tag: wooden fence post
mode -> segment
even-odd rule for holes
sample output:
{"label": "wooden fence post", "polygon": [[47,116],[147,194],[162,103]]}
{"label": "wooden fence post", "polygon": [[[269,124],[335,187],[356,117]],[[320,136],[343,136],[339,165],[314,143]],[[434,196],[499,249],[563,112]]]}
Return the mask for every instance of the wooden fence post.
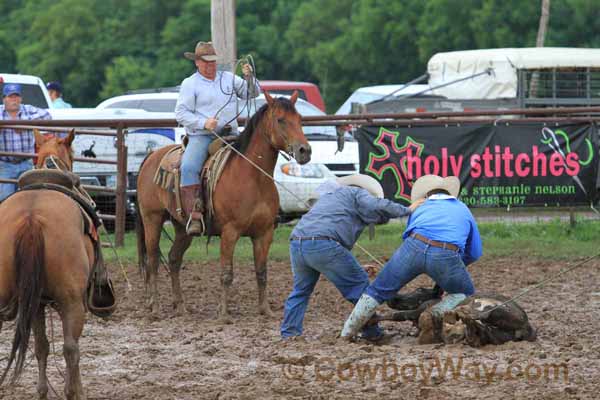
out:
{"label": "wooden fence post", "polygon": [[125,141],[125,132],[123,123],[119,123],[117,129],[117,176],[115,220],[115,246],[120,247],[124,247],[124,241],[127,199],[127,147]]}

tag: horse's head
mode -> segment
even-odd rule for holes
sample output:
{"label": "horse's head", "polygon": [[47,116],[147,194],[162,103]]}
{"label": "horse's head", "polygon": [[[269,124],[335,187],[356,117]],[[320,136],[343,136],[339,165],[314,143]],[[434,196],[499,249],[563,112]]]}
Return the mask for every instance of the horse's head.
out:
{"label": "horse's head", "polygon": [[295,103],[298,97],[298,92],[295,91],[289,100],[285,98],[272,98],[266,90],[264,93],[267,104],[267,113],[270,126],[268,130],[268,134],[270,142],[277,150],[281,150],[293,156],[301,165],[309,162],[311,157],[311,148],[302,130],[301,117],[295,108]]}
{"label": "horse's head", "polygon": [[47,168],[51,169],[56,168],[64,170],[72,171],[73,161],[73,151],[71,147],[74,137],[74,130],[70,131],[67,137],[61,138],[54,136],[47,137],[43,135],[36,129],[34,129],[34,135],[36,144],[39,148],[36,166],[37,169]]}

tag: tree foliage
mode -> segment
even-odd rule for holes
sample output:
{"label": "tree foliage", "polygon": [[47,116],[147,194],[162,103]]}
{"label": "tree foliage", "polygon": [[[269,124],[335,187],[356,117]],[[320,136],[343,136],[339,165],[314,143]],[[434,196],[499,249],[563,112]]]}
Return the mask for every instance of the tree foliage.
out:
{"label": "tree foliage", "polygon": [[[425,72],[427,60],[436,52],[481,48],[534,46],[542,1],[500,0],[408,0],[398,1],[364,0],[238,0],[236,26],[238,55],[252,55],[259,79],[276,79],[311,81],[320,85],[329,110],[333,111],[359,86],[405,82]],[[193,50],[196,41],[210,39],[210,0],[5,0],[0,3],[0,72],[17,72],[37,75],[46,80],[61,80],[65,88],[65,98],[77,106],[93,106],[103,99],[131,89],[176,85],[195,70],[193,64],[182,57],[183,52]],[[597,2],[593,0],[564,0],[552,2],[546,46],[600,47],[600,21],[596,16]]]}

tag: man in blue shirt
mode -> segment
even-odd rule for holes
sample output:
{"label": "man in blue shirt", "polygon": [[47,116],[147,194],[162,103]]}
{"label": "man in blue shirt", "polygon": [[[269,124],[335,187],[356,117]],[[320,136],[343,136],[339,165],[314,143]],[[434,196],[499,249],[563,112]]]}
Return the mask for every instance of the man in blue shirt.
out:
{"label": "man in blue shirt", "polygon": [[[290,256],[294,282],[293,289],[285,303],[281,334],[285,338],[301,335],[304,315],[312,292],[321,274],[333,283],[345,299],[355,304],[369,284],[368,275],[350,251],[366,226],[370,224],[384,224],[390,219],[407,215],[417,207],[421,202],[414,202],[409,208],[383,198],[383,190],[379,182],[367,175],[352,175],[333,181],[328,181],[317,189],[320,197],[313,207],[303,216],[292,232],[290,238]],[[364,338],[375,341],[383,334],[377,325],[371,325],[363,331]]]}
{"label": "man in blue shirt", "polygon": [[439,318],[444,312],[453,308],[468,296],[474,294],[474,285],[465,266],[477,260],[482,254],[482,244],[476,223],[468,207],[457,199],[460,187],[460,180],[454,176],[444,178],[434,175],[427,175],[418,179],[413,186],[410,200],[427,199],[410,217],[403,237],[404,241],[361,297],[345,324],[341,336],[345,338],[352,338],[366,324],[380,304],[390,299],[405,285],[421,274],[427,274],[448,294],[432,310],[433,317]]}
{"label": "man in blue shirt", "polygon": [[[223,135],[237,135],[237,97],[247,99],[256,96],[261,92],[255,79],[253,87],[248,87],[247,81],[227,71],[217,71],[217,54],[211,42],[198,42],[194,53],[189,52],[183,53],[186,58],[194,61],[197,71],[182,81],[175,109],[175,116],[178,123],[184,126],[188,140],[181,162],[181,192],[184,211],[189,217],[186,229],[189,236],[200,236],[204,230],[201,184],[199,174],[208,154],[208,147],[215,138],[213,132]],[[242,71],[244,77],[249,78],[252,73],[251,65],[243,64]]]}
{"label": "man in blue shirt", "polygon": [[[40,119],[47,120],[52,118],[47,110],[28,105],[21,104],[22,99],[21,94],[22,92],[20,84],[10,83],[6,83],[3,88],[3,103],[0,107],[0,117],[2,120],[33,120]],[[32,129],[22,129],[4,128],[0,130],[0,151],[10,152],[31,153],[35,153],[35,141]],[[32,159],[6,156],[0,156],[0,178],[9,179],[18,179],[21,174],[33,168],[33,164]],[[16,185],[11,183],[0,183],[0,202],[11,194],[16,191]],[[19,122],[15,121],[15,125]]]}

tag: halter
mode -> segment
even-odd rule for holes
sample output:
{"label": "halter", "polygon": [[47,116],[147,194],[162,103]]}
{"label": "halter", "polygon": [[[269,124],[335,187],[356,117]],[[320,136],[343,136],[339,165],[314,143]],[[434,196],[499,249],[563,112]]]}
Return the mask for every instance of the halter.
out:
{"label": "halter", "polygon": [[42,169],[57,169],[64,172],[64,171],[68,171],[70,172],[67,164],[61,159],[60,158],[53,155],[50,155],[45,158]]}
{"label": "halter", "polygon": [[[281,131],[279,127],[279,123],[277,123],[277,128],[276,126],[275,131],[284,142],[285,144],[285,149],[282,153],[288,162],[293,156],[293,151],[291,147],[290,143],[286,136]],[[281,151],[275,145],[271,139],[270,135],[267,135],[266,132],[262,132],[268,144],[276,151]]]}

